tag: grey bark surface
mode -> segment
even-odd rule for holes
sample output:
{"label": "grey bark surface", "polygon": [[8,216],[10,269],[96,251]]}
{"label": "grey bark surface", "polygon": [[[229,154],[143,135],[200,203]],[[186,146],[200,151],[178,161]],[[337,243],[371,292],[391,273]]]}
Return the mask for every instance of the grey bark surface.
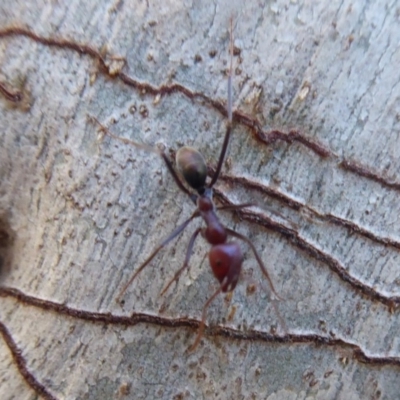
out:
{"label": "grey bark surface", "polygon": [[[323,158],[299,142],[287,143],[281,140],[268,146],[261,144],[242,123],[236,123],[223,172],[275,190],[305,206],[296,209],[257,190],[222,180],[216,185],[233,203],[252,202],[258,205],[253,211],[298,232],[294,239],[226,212],[220,215],[226,226],[250,237],[265,263],[282,298],[277,307],[287,328],[283,328],[268,295],[268,287],[250,250],[246,249],[242,279],[231,298],[221,295],[208,310],[207,325],[232,328],[239,338],[206,334],[196,352],[186,352],[196,337],[196,329],[180,325],[167,327],[162,321],[200,320],[203,305],[218,286],[204,257],[210,247],[202,238],[197,241],[188,272],[161,298],[159,293],[183,262],[190,235],[202,221],[196,221],[145,269],[126,292],[124,307],[114,302],[120,289],[157,244],[193,213],[193,205],[176,186],[159,156],[102,136],[87,115],[94,116],[116,134],[152,145],[163,145],[168,153],[184,144],[200,149],[208,163],[215,166],[225,131],[226,118],[212,106],[179,93],[154,95],[137,90],[104,73],[93,58],[69,48],[52,47],[22,35],[0,37],[0,81],[24,92],[25,106],[15,106],[1,96],[0,211],[2,229],[12,237],[3,245],[0,321],[17,346],[29,372],[48,392],[41,392],[26,381],[6,339],[0,342],[0,399],[32,399],[50,394],[57,399],[161,398],[270,399],[400,399],[400,320],[395,296],[400,296],[399,186],[400,180],[400,9],[396,1],[366,2],[293,2],[165,2],[155,5],[140,1],[63,2],[0,3],[0,28],[23,27],[42,37],[77,42],[98,50],[117,72],[120,67],[131,78],[157,87],[174,82],[217,101],[226,102],[230,15],[234,16],[235,46],[242,51],[234,59],[234,107],[258,120],[265,132],[276,129],[285,132],[294,129],[328,149],[330,155]],[[149,323],[127,324],[112,322],[111,317],[129,316],[134,312],[149,315]],[[346,161],[362,165],[379,176],[379,180],[342,167]],[[259,340],[254,333],[271,333],[274,338],[293,336],[285,342]],[[342,277],[318,254],[325,254],[343,267]],[[35,298],[67,307],[50,310],[49,303],[33,305]],[[356,348],[377,361],[372,364],[358,356]],[[314,255],[302,247],[302,240],[313,248]],[[295,338],[308,337],[302,344]]]}

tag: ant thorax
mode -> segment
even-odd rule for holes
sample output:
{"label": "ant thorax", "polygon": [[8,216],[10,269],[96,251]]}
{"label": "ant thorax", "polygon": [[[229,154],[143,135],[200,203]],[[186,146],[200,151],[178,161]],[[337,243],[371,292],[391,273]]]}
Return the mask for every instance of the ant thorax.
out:
{"label": "ant thorax", "polygon": [[216,245],[225,243],[228,235],[226,230],[219,220],[216,213],[215,214],[214,205],[212,199],[212,188],[206,188],[203,194],[198,196],[197,201],[198,210],[206,225],[206,228],[203,229],[203,235],[206,239],[211,245]]}
{"label": "ant thorax", "polygon": [[200,212],[200,213],[204,213],[209,212],[214,210],[214,205],[212,200],[213,192],[212,188],[205,188],[203,193],[199,194],[197,198],[197,206]]}

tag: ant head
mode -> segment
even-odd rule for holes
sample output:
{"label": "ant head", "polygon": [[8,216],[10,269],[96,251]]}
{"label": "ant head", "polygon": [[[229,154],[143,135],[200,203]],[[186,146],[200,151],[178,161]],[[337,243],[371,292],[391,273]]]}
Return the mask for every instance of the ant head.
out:
{"label": "ant head", "polygon": [[200,152],[195,149],[190,147],[185,146],[180,148],[176,154],[176,162],[178,169],[180,173],[183,177],[188,185],[199,193],[200,195],[204,193],[207,174],[207,167],[204,159]]}

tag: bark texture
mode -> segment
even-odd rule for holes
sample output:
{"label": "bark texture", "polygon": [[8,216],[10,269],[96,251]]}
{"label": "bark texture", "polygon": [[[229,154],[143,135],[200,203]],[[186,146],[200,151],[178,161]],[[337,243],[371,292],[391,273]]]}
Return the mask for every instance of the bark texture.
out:
{"label": "bark texture", "polygon": [[[54,398],[59,399],[201,399],[396,399],[400,392],[400,321],[399,317],[400,291],[400,141],[400,9],[397,1],[363,2],[249,1],[187,2],[169,1],[152,4],[144,1],[48,2],[16,3],[2,0],[0,7],[0,249],[1,253],[0,322],[0,399]],[[246,249],[242,278],[232,296],[219,296],[208,311],[206,333],[195,353],[186,352],[195,338],[204,303],[218,287],[205,258],[210,246],[200,238],[196,243],[188,272],[162,298],[158,295],[183,262],[189,237],[201,221],[193,222],[178,239],[159,254],[126,291],[123,308],[115,302],[119,290],[160,241],[193,213],[193,204],[179,191],[158,155],[103,136],[88,116],[94,116],[115,134],[154,146],[164,146],[168,155],[184,144],[200,149],[211,169],[216,165],[225,129],[230,15],[234,15],[234,92],[235,126],[223,175],[216,186],[219,201],[237,203],[252,202],[258,206],[237,215],[221,211],[223,223],[251,239],[267,266],[277,290],[284,300],[273,307],[266,282],[250,249]]]}

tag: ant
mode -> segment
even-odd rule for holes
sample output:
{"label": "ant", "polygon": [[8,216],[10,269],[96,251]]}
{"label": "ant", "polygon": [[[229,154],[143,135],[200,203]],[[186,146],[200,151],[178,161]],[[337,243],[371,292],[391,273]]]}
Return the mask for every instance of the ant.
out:
{"label": "ant", "polygon": [[119,293],[116,301],[119,302],[127,289],[138,275],[152,260],[158,253],[163,248],[181,233],[194,218],[201,217],[205,223],[206,227],[196,229],[192,235],[188,244],[183,265],[165,287],[159,295],[164,294],[172,284],[188,266],[196,238],[200,233],[211,246],[208,256],[210,265],[214,275],[220,283],[219,287],[203,306],[201,323],[194,343],[188,350],[193,351],[199,343],[204,331],[207,309],[215,298],[221,293],[233,291],[237,285],[243,262],[243,256],[242,251],[238,243],[233,241],[227,241],[229,236],[236,238],[248,244],[252,250],[262,272],[267,279],[273,293],[281,300],[275,289],[266,267],[250,239],[222,225],[217,216],[216,210],[236,210],[252,206],[252,203],[214,207],[213,198],[213,186],[217,182],[226,154],[233,126],[232,105],[232,68],[233,48],[232,17],[230,23],[230,64],[228,76],[228,96],[227,109],[228,119],[226,131],[217,166],[210,183],[206,184],[207,172],[207,167],[204,159],[200,152],[193,148],[186,146],[180,148],[176,154],[176,165],[179,172],[184,181],[193,191],[188,190],[179,177],[167,155],[161,150],[114,135],[95,118],[91,117],[100,127],[102,131],[115,139],[138,148],[157,153],[161,156],[179,189],[188,196],[197,208],[189,218],[179,226],[161,243],[154,250],[135,272]]}

